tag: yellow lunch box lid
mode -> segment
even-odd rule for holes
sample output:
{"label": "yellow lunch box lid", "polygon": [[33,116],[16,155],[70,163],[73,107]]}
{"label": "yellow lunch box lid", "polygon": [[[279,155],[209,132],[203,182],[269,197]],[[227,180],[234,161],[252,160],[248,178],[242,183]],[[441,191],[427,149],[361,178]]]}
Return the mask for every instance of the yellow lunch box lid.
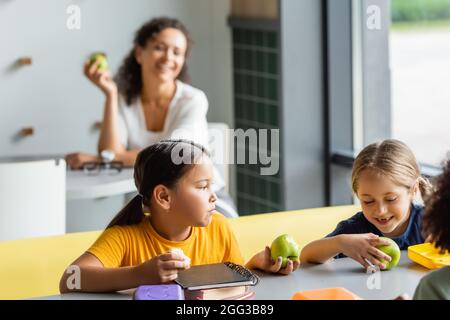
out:
{"label": "yellow lunch box lid", "polygon": [[437,248],[431,243],[424,243],[422,244],[416,245],[408,247],[408,257],[413,261],[429,269],[437,269],[441,268],[445,266],[450,266],[450,254],[447,250],[445,253],[441,253],[441,250]]}

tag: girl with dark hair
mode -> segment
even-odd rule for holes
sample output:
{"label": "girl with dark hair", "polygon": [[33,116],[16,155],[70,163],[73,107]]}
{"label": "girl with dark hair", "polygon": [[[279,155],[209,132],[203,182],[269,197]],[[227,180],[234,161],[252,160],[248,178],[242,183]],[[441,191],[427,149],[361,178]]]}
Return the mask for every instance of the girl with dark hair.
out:
{"label": "girl with dark hair", "polygon": [[[139,194],[115,217],[103,233],[92,246],[73,263],[71,267],[76,266],[81,270],[80,286],[72,289],[73,285],[68,285],[69,274],[64,273],[60,282],[60,291],[64,293],[70,291],[101,292],[117,291],[136,287],[140,285],[167,283],[177,278],[178,271],[193,265],[216,263],[229,261],[240,265],[244,262],[234,235],[226,218],[215,212],[216,195],[211,188],[213,169],[211,160],[203,147],[190,141],[180,140],[167,140],[147,147],[138,154],[135,165],[135,183]],[[290,261],[285,268],[281,268],[281,257],[275,262],[270,259],[270,249],[267,247],[247,261],[246,268],[257,268],[265,271],[289,274],[298,267],[299,263]]]}
{"label": "girl with dark hair", "polygon": [[[437,179],[436,190],[425,202],[425,213],[423,223],[423,230],[424,236],[435,243],[436,247],[447,253],[450,251],[450,158],[444,167],[444,173]],[[414,300],[450,300],[450,267],[443,268],[432,272],[423,278],[416,289],[414,296]]]}
{"label": "girl with dark hair", "polygon": [[[100,69],[99,62],[87,61],[84,68],[86,77],[104,93],[106,100],[98,147],[98,156],[82,153],[73,153],[66,156],[67,165],[73,169],[80,169],[85,162],[99,161],[103,159],[118,161],[132,167],[140,150],[163,139],[175,139],[182,138],[192,140],[207,147],[209,143],[207,119],[208,101],[206,96],[202,91],[187,84],[189,77],[187,71],[186,59],[189,55],[192,43],[189,33],[184,25],[176,19],[161,17],[152,20],[142,26],[136,33],[133,48],[125,58],[114,81],[109,70]],[[233,202],[224,189],[225,184],[218,170],[215,168],[214,190],[225,203],[221,208],[227,207],[229,212],[220,212],[229,216],[237,216]]]}

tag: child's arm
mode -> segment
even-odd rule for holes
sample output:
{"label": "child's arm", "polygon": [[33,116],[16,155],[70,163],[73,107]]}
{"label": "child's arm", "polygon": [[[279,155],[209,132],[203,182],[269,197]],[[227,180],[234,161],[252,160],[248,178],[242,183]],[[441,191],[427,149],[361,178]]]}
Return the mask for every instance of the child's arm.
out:
{"label": "child's arm", "polygon": [[259,269],[268,272],[274,273],[289,274],[294,271],[299,267],[300,263],[299,261],[295,261],[289,260],[285,268],[282,268],[282,261],[281,257],[277,259],[277,261],[272,260],[269,247],[266,247],[264,250],[254,255],[246,264],[246,268],[251,269]]}
{"label": "child's arm", "polygon": [[139,265],[130,267],[110,268],[105,268],[101,262],[93,255],[89,253],[85,253],[81,256],[71,265],[79,266],[79,283],[75,274],[71,268],[72,273],[65,272],[60,281],[60,293],[79,292],[111,292],[134,288],[143,284],[156,284],[168,282],[175,280],[178,274],[178,269],[183,269],[187,267],[184,261],[184,257],[181,257],[178,253],[169,252],[153,258]]}
{"label": "child's arm", "polygon": [[300,256],[300,260],[304,263],[324,263],[337,255],[342,252],[342,239],[346,235],[338,235],[336,236],[322,239],[314,241],[306,245],[302,250]]}
{"label": "child's arm", "polygon": [[368,268],[369,266],[366,259],[373,264],[379,266],[382,270],[386,267],[382,264],[381,260],[386,260],[391,261],[391,257],[376,248],[376,246],[383,245],[389,245],[389,243],[385,240],[380,239],[378,235],[370,234],[342,234],[331,237],[318,240],[312,242],[303,248],[300,256],[300,260],[305,263],[324,263],[338,254],[342,253],[360,263],[363,267]]}

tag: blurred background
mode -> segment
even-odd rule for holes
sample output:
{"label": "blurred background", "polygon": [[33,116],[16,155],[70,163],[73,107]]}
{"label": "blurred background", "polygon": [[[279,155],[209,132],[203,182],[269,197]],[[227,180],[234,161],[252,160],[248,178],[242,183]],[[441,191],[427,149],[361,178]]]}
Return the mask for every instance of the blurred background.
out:
{"label": "blurred background", "polygon": [[431,164],[439,165],[449,149],[450,143],[450,91],[448,87],[450,80],[450,0],[392,0],[392,22],[390,34],[390,62],[392,73],[392,124],[393,136],[406,142],[413,148],[420,161]]}
{"label": "blurred background", "polygon": [[[95,152],[99,132],[96,125],[102,118],[104,96],[82,75],[82,64],[92,51],[106,51],[112,71],[116,72],[122,60],[131,48],[133,36],[138,27],[151,18],[164,15],[178,18],[185,23],[194,40],[194,49],[188,63],[193,85],[203,90],[209,98],[208,122],[224,122],[231,128],[280,129],[280,152],[272,155],[280,161],[280,170],[273,176],[260,176],[261,164],[230,165],[230,190],[241,215],[352,203],[349,175],[354,155],[368,143],[391,137],[403,140],[413,149],[423,166],[424,174],[432,176],[439,172],[439,166],[450,147],[450,91],[447,87],[450,82],[450,0],[147,0],[131,0],[127,2],[116,0],[0,0],[0,158],[23,156],[61,154],[76,151]],[[123,204],[123,196],[67,202],[67,221],[71,221],[73,231],[100,228]],[[97,224],[86,227],[77,227],[78,215],[83,214],[88,218],[101,213],[107,216]],[[69,28],[67,24],[73,13],[71,5],[80,9],[80,28]],[[251,153],[256,151],[247,144],[235,146]]]}

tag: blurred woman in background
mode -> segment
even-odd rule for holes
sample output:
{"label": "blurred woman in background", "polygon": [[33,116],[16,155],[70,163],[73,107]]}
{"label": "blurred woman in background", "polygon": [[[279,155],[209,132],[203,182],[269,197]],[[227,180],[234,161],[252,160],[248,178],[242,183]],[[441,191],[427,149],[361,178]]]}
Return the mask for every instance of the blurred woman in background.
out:
{"label": "blurred woman in background", "polygon": [[[114,80],[110,71],[100,67],[100,61],[87,61],[84,66],[84,72],[87,78],[102,91],[105,96],[104,113],[98,145],[98,155],[88,154],[79,152],[68,154],[66,160],[69,167],[73,169],[79,169],[87,162],[107,160],[121,161],[126,167],[132,167],[139,152],[144,148],[165,139],[188,139],[208,147],[208,128],[206,115],[208,110],[208,101],[204,92],[187,84],[189,77],[187,71],[186,59],[191,51],[192,41],[189,33],[184,25],[178,20],[165,17],[152,19],[137,31],[132,49],[123,62]],[[224,191],[224,180],[215,168],[213,188],[219,199],[217,205],[219,211],[228,217],[238,216],[231,197]]]}

